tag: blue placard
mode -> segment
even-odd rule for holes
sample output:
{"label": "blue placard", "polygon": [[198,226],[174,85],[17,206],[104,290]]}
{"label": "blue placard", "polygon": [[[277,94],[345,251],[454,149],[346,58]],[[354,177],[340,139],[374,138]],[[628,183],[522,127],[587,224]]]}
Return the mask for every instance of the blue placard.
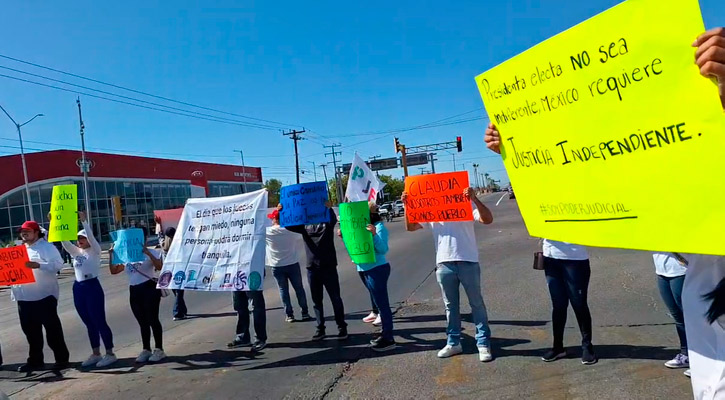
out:
{"label": "blue placard", "polygon": [[280,213],[280,226],[289,226],[322,223],[329,221],[329,212],[325,204],[328,200],[327,183],[322,181],[285,186],[281,188],[280,197],[280,201],[283,207]]}
{"label": "blue placard", "polygon": [[113,254],[113,259],[112,263],[115,265],[120,264],[125,264],[144,261],[145,257],[143,253],[143,249],[145,245],[144,240],[143,229],[133,228],[132,229],[118,230],[119,231],[109,232],[114,243]]}

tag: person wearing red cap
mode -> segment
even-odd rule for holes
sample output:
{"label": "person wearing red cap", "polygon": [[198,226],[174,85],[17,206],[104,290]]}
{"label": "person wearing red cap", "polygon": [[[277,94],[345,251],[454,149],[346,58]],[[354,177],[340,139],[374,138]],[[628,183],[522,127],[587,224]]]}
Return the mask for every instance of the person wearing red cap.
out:
{"label": "person wearing red cap", "polygon": [[29,356],[26,363],[18,368],[18,372],[30,372],[44,368],[43,341],[43,328],[45,328],[46,338],[49,346],[54,353],[56,363],[53,368],[57,370],[67,368],[69,364],[69,352],[65,342],[61,322],[58,316],[57,309],[59,294],[59,287],[56,274],[63,268],[63,261],[56,247],[46,241],[39,225],[33,221],[27,221],[21,227],[20,236],[27,249],[29,260],[25,265],[32,270],[36,283],[12,286],[12,297],[18,304],[18,310],[21,327],[27,339],[29,346]]}
{"label": "person wearing red cap", "polygon": [[268,216],[273,225],[266,228],[266,265],[271,268],[272,273],[277,283],[286,316],[286,322],[294,322],[295,320],[289,292],[289,284],[291,284],[295,292],[299,306],[301,310],[302,321],[309,321],[313,319],[309,314],[306,293],[303,285],[298,255],[301,248],[301,238],[299,234],[290,231],[280,226],[279,219],[279,210],[275,209]]}

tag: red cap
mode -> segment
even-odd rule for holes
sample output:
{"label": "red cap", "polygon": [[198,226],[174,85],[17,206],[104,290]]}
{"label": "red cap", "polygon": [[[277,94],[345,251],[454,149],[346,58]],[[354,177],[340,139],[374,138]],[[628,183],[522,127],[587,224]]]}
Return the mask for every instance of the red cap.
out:
{"label": "red cap", "polygon": [[40,228],[37,222],[33,221],[27,221],[22,224],[20,230],[27,230],[40,231]]}
{"label": "red cap", "polygon": [[270,213],[266,216],[270,219],[278,219],[279,217],[279,210],[275,209]]}

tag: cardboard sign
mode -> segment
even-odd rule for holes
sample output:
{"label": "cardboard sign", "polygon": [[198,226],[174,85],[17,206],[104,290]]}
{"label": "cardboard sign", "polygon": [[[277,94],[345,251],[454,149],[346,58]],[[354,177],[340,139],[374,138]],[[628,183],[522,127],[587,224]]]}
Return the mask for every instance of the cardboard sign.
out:
{"label": "cardboard sign", "polygon": [[340,225],[343,241],[353,262],[357,264],[372,263],[376,261],[372,233],[366,229],[370,222],[370,216],[369,205],[367,201],[360,201],[356,202],[341,203],[339,208],[340,214]]}
{"label": "cardboard sign", "polygon": [[411,176],[405,178],[405,188],[407,195],[405,203],[405,210],[407,221],[413,223],[456,221],[473,221],[473,210],[470,199],[463,194],[464,189],[469,188],[468,172],[457,172]]}
{"label": "cardboard sign", "polygon": [[158,288],[180,289],[204,291],[262,291],[265,266],[266,220],[268,195],[266,189],[228,197],[189,199],[185,207],[177,231],[168,253],[164,259],[163,269],[159,277]]}
{"label": "cardboard sign", "polygon": [[23,245],[6,248],[0,248],[0,286],[7,286],[34,283],[35,279],[32,269],[26,267],[25,265],[29,260],[26,247]]}
{"label": "cardboard sign", "polygon": [[48,232],[48,242],[70,241],[77,239],[78,217],[77,212],[78,208],[77,185],[64,185],[54,186],[52,190],[52,194],[50,214],[50,226]]}
{"label": "cardboard sign", "polygon": [[322,223],[329,221],[329,212],[325,204],[328,201],[327,182],[312,182],[286,186],[282,187],[280,193],[280,201],[283,207],[280,213],[280,226],[289,226]]}
{"label": "cardboard sign", "polygon": [[126,264],[138,262],[142,262],[146,259],[143,251],[145,243],[142,229],[135,228],[120,230],[109,233],[114,243],[113,254],[113,259],[112,263],[115,265],[120,264]]}
{"label": "cardboard sign", "polygon": [[[702,76],[694,62],[695,49],[690,45],[704,29],[697,0],[671,0],[665,5],[659,0],[628,0],[544,42],[475,78],[490,119],[500,130],[504,164],[517,195],[518,205],[531,235],[584,245],[725,255],[721,240],[725,217],[722,200],[725,195],[725,134],[725,123],[716,85]],[[679,193],[683,186],[697,188],[704,196],[652,195],[656,193]],[[673,236],[672,232],[688,232]]]}

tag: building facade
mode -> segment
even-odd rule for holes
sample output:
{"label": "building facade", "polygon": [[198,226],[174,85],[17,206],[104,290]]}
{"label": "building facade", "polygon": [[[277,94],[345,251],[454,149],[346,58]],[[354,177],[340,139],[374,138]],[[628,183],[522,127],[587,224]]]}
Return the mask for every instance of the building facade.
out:
{"label": "building facade", "polygon": [[[122,155],[87,152],[86,157],[91,167],[89,174],[89,190],[91,222],[94,232],[100,241],[109,241],[109,231],[131,226],[155,227],[153,211],[182,207],[191,195],[192,180],[201,176],[208,184],[208,197],[215,197],[245,193],[262,189],[262,174],[259,168]],[[80,165],[81,155],[80,151],[58,150],[26,154],[30,196],[30,202],[26,198],[21,159],[19,155],[0,157],[0,244],[9,242],[17,237],[17,231],[23,222],[30,219],[29,208],[31,204],[36,222],[47,228],[52,189],[55,185],[78,184],[79,211],[85,209],[85,193]],[[121,220],[114,218],[113,206],[114,200],[121,205]]]}

